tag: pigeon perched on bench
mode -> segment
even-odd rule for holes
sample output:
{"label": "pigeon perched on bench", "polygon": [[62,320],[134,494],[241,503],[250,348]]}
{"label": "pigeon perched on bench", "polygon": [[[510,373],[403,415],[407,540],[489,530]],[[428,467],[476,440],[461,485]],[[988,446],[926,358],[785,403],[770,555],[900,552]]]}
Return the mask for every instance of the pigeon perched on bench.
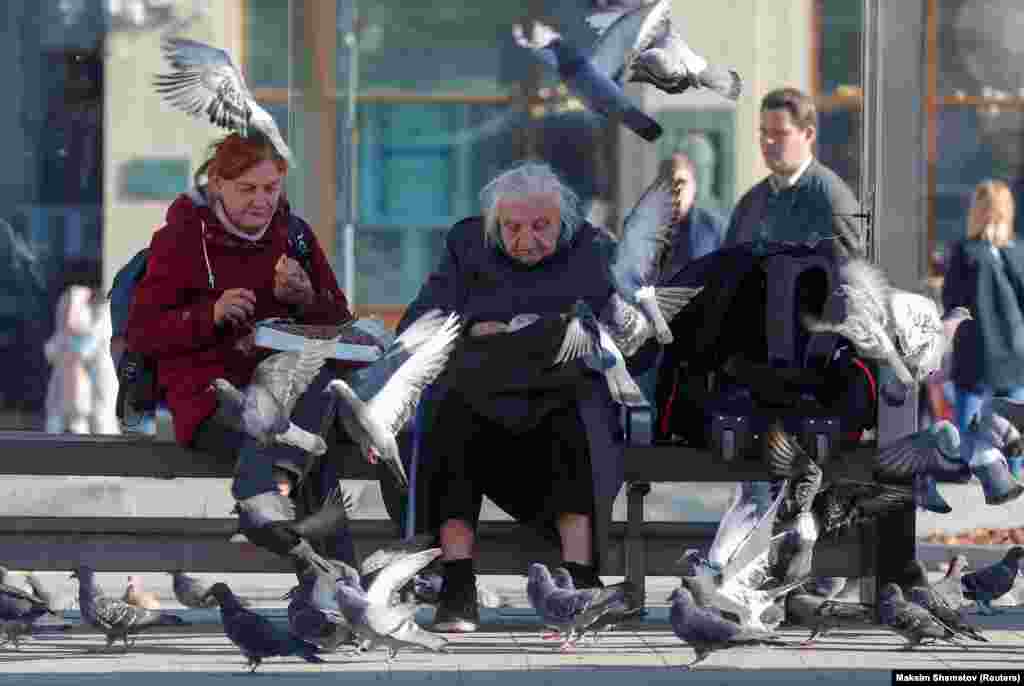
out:
{"label": "pigeon perched on bench", "polygon": [[79,605],[83,619],[106,636],[108,650],[118,638],[124,641],[124,651],[136,642],[133,637],[129,643],[129,636],[154,627],[163,626],[182,626],[188,624],[182,618],[170,613],[144,609],[105,595],[95,582],[94,569],[80,564],[70,576],[79,580]]}

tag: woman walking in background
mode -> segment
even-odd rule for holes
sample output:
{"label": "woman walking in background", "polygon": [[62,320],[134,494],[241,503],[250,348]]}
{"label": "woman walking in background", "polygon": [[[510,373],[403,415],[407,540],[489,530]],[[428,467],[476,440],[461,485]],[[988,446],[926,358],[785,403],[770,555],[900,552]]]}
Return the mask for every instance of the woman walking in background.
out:
{"label": "woman walking in background", "polygon": [[[956,390],[955,415],[958,428],[964,433],[986,398],[994,393],[1024,400],[1024,248],[1015,240],[1013,227],[1015,207],[1013,196],[1007,184],[999,180],[985,180],[976,186],[968,216],[967,237],[952,248],[947,264],[942,293],[943,304],[947,311],[956,306],[967,306],[974,317],[959,328],[954,348],[953,379]],[[1015,465],[1014,473],[1019,473],[1019,465]]]}

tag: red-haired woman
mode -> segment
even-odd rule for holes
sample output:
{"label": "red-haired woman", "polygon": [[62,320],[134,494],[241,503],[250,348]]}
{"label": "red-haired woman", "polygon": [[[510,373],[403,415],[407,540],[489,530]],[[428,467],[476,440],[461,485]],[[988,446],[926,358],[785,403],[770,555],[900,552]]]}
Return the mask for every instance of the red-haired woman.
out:
{"label": "red-haired woman", "polygon": [[[282,191],[289,166],[266,137],[254,132],[244,137],[234,132],[212,146],[212,154],[195,174],[196,187],[177,198],[167,211],[166,224],[153,235],[145,273],[135,290],[126,328],[129,348],[156,359],[158,382],[172,414],[176,438],[182,445],[237,461],[232,493],[239,506],[241,528],[251,541],[285,556],[300,540],[279,522],[309,513],[337,483],[337,469],[322,459],[296,490],[294,482],[304,473],[306,453],[288,446],[262,446],[253,439],[222,427],[214,417],[218,402],[210,382],[222,376],[238,387],[246,386],[263,355],[254,355],[241,343],[255,321],[271,317],[291,317],[308,324],[335,324],[350,318],[347,300],[320,245],[307,225],[292,214]],[[326,368],[299,400],[292,418],[299,426],[319,434],[328,395],[321,392],[331,374]],[[324,556],[354,563],[352,547],[346,530],[332,540],[312,542]],[[307,248],[304,264],[289,255],[289,239],[299,235]],[[291,489],[282,484],[282,472],[293,474]]]}

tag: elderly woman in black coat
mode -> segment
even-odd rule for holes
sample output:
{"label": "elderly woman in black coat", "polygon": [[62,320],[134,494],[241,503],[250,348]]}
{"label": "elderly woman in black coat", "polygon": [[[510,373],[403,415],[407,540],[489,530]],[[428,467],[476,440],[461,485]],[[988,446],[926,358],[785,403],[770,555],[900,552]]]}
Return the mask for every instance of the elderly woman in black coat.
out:
{"label": "elderly woman in black coat", "polygon": [[994,393],[1024,400],[1024,258],[1024,246],[1014,240],[1014,200],[1009,187],[1000,180],[986,180],[976,186],[969,212],[967,237],[952,248],[947,264],[942,293],[943,304],[946,310],[960,305],[969,308],[973,318],[958,328],[953,359],[953,380],[956,391],[956,420],[961,433],[965,431],[987,397]]}
{"label": "elderly woman in black coat", "polygon": [[[562,317],[581,299],[599,313],[613,291],[608,266],[615,241],[580,217],[578,198],[546,164],[528,162],[499,175],[480,192],[484,216],[462,220],[448,232],[444,255],[399,323],[399,332],[432,307],[461,313],[467,330],[445,373],[430,392],[428,419],[424,423],[415,489],[417,530],[439,531],[444,583],[434,627],[440,631],[475,631],[478,621],[474,564],[474,540],[483,494],[522,523],[529,524],[561,547],[563,562],[580,588],[601,585],[598,572],[613,501],[623,482],[623,451],[616,408],[603,377],[576,363],[550,368],[567,323]],[[521,314],[538,316],[533,323],[520,329]]]}

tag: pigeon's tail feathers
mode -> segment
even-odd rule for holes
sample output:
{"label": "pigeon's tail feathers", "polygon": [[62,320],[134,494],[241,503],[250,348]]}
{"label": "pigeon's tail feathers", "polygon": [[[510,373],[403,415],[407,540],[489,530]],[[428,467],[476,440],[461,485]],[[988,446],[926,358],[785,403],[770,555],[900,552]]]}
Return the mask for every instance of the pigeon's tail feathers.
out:
{"label": "pigeon's tail feathers", "polygon": [[697,79],[701,86],[708,88],[733,101],[737,100],[742,93],[743,83],[739,74],[734,70],[728,69],[714,65],[710,65],[697,75]]}
{"label": "pigeon's tail feathers", "polygon": [[649,142],[655,142],[663,133],[663,128],[653,119],[637,108],[633,107],[629,107],[623,109],[622,116],[623,124],[642,138]]}
{"label": "pigeon's tail feathers", "polygon": [[702,288],[670,287],[662,287],[660,288],[655,288],[655,296],[659,308],[665,320],[669,322],[701,292]]}
{"label": "pigeon's tail feathers", "polygon": [[626,367],[621,355],[616,354],[616,363],[604,372],[609,390],[613,401],[621,405],[629,407],[646,407],[650,404],[640,388]]}

